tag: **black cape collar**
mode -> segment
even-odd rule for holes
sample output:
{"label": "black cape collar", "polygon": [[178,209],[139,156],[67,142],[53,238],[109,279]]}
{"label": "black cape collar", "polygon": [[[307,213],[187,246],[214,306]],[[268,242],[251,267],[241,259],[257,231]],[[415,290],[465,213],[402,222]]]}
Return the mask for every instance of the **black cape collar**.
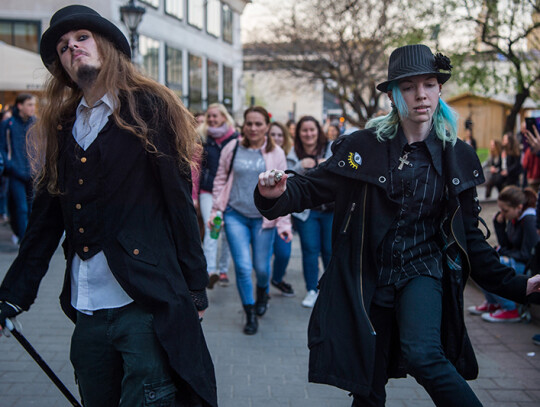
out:
{"label": "black cape collar", "polygon": [[[356,132],[338,139],[332,146],[333,156],[320,166],[333,173],[353,179],[371,183],[379,187],[386,189],[388,182],[388,170],[391,164],[388,143],[400,143],[398,137],[388,141],[378,141],[372,128]],[[465,190],[484,182],[484,178],[482,168],[477,156],[473,149],[461,140],[457,140],[455,146],[447,142],[443,149],[442,141],[430,133],[430,137],[425,140],[432,157],[438,156],[442,158],[442,162],[433,162],[435,166],[440,165],[438,169],[444,174],[450,195],[456,195]],[[437,151],[442,151],[442,154],[437,154]]]}

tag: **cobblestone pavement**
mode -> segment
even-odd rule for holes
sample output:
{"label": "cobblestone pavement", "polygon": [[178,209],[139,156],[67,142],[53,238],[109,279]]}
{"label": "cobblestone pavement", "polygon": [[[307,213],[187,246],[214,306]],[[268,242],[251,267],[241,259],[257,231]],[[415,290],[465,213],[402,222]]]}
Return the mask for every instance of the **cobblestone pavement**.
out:
{"label": "cobblestone pavement", "polygon": [[[302,307],[300,303],[305,293],[301,271],[301,262],[298,236],[294,237],[293,254],[286,278],[296,290],[296,297],[284,298],[272,288],[269,311],[260,320],[260,330],[255,336],[247,336],[242,333],[244,318],[234,280],[229,287],[216,287],[209,293],[210,307],[205,316],[203,324],[208,344],[215,364],[218,386],[219,404],[223,407],[263,407],[267,406],[316,407],[350,407],[351,401],[346,392],[329,386],[307,383],[308,356],[306,333],[310,310]],[[538,323],[490,324],[467,314],[466,322],[480,365],[480,376],[470,384],[486,407],[536,407],[540,405],[540,348],[531,343],[532,335],[540,332]],[[62,281],[64,265],[63,254],[56,252],[49,271],[42,283],[38,298],[31,311],[20,316],[23,327],[23,333],[74,394],[77,394],[69,358],[69,346],[72,324],[61,312],[57,299]],[[0,342],[0,407],[70,406],[65,399],[14,339],[1,337]],[[411,378],[389,381],[387,407],[413,407],[433,406],[426,392]],[[4,274],[16,253],[9,238],[8,227],[0,227],[0,279]],[[472,283],[465,291],[465,306],[482,302],[482,295]],[[483,214],[489,225],[496,204],[485,202]]]}

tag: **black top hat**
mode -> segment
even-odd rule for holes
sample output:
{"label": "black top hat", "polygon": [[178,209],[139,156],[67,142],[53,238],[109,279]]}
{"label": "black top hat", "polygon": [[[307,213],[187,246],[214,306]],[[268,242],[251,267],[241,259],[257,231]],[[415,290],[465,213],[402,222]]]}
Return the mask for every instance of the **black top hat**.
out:
{"label": "black top hat", "polygon": [[56,46],[60,38],[67,32],[80,29],[87,29],[93,32],[98,33],[110,40],[116,47],[120,51],[131,58],[131,49],[128,41],[119,28],[94,10],[86,6],[80,5],[71,5],[58,10],[51,18],[49,27],[43,34],[41,39],[40,50],[41,58],[48,70],[54,61],[57,55]]}
{"label": "black top hat", "polygon": [[450,78],[451,74],[447,73],[439,72],[440,69],[450,71],[452,67],[449,58],[439,53],[434,56],[431,51],[427,46],[420,44],[415,45],[407,45],[396,49],[391,53],[388,69],[388,80],[377,85],[377,89],[383,92],[387,92],[389,83],[393,81],[402,79],[413,76],[427,74],[433,74],[437,76],[439,83],[443,84]]}

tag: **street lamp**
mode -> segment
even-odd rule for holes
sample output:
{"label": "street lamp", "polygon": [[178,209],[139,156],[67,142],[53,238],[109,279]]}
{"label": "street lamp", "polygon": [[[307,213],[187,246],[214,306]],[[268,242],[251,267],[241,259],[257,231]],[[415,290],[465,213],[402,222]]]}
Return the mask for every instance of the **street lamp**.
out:
{"label": "street lamp", "polygon": [[120,7],[121,21],[125,24],[129,31],[130,35],[130,43],[132,54],[132,60],[136,60],[137,53],[138,47],[138,36],[137,29],[140,23],[145,12],[146,11],[144,7],[138,6],[135,5],[134,0],[129,0],[128,4]]}

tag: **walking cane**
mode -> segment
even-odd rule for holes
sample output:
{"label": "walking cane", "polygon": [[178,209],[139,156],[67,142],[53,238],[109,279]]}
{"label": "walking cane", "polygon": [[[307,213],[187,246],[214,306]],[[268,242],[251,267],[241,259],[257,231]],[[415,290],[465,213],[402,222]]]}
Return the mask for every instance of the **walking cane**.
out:
{"label": "walking cane", "polygon": [[71,393],[63,383],[52,370],[28,341],[15,327],[13,323],[10,319],[6,319],[6,327],[27,352],[31,356],[57,387],[67,399],[73,407],[82,407],[78,401]]}

